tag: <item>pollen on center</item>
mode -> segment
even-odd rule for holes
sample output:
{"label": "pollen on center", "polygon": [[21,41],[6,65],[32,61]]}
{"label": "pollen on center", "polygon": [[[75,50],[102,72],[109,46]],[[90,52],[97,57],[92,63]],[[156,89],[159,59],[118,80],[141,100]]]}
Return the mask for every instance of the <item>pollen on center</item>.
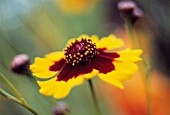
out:
{"label": "pollen on center", "polygon": [[91,61],[93,57],[99,53],[98,49],[96,48],[96,44],[94,43],[92,43],[91,39],[82,38],[80,41],[76,40],[73,42],[68,46],[67,47],[65,51],[64,49],[65,53],[65,58],[66,62],[72,64],[70,65],[74,66],[79,63],[86,62],[87,62]]}

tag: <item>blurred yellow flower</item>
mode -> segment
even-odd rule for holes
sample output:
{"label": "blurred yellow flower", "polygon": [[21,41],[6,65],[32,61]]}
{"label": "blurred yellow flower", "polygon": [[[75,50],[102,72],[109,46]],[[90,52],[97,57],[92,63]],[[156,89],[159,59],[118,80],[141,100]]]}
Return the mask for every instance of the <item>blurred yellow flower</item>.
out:
{"label": "blurred yellow flower", "polygon": [[131,78],[131,77],[137,70],[137,65],[134,63],[141,60],[139,56],[143,51],[138,49],[136,50],[126,49],[122,51],[116,52],[111,50],[121,47],[123,45],[123,41],[121,39],[117,39],[113,34],[107,37],[104,37],[99,40],[98,36],[94,35],[90,37],[87,35],[82,35],[77,38],[74,38],[68,41],[66,48],[62,51],[58,51],[51,53],[47,55],[43,58],[36,57],[34,64],[31,65],[30,68],[35,76],[42,79],[45,78],[49,78],[44,81],[36,81],[40,87],[40,93],[47,95],[52,95],[56,98],[62,98],[68,95],[71,89],[76,86],[82,84],[84,80],[88,80],[97,75],[101,79],[119,88],[123,88],[122,82]]}
{"label": "blurred yellow flower", "polygon": [[78,14],[82,13],[90,9],[95,5],[96,1],[97,0],[56,0],[56,3],[61,11],[66,12],[64,13]]}

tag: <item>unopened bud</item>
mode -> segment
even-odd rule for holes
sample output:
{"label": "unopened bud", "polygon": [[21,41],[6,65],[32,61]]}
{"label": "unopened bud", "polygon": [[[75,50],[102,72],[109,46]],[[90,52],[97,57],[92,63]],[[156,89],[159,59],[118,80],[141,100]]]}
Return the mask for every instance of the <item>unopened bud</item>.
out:
{"label": "unopened bud", "polygon": [[25,54],[18,54],[20,55],[16,55],[13,59],[11,65],[11,69],[14,73],[21,74],[25,74],[29,71],[29,67],[30,63],[29,56]]}
{"label": "unopened bud", "polygon": [[70,108],[66,102],[61,101],[57,103],[58,105],[59,106],[55,106],[54,105],[53,110],[54,115],[65,115],[70,112]]}
{"label": "unopened bud", "polygon": [[55,106],[54,108],[53,106],[53,114],[56,115],[65,115],[65,112],[59,107]]}
{"label": "unopened bud", "polygon": [[118,9],[120,10],[121,14],[124,18],[126,18],[133,24],[140,18],[143,16],[143,11],[139,8],[138,7],[136,3],[132,1],[120,1],[118,4]]}
{"label": "unopened bud", "polygon": [[135,8],[133,11],[133,15],[138,18],[141,18],[143,15],[143,11],[139,8]]}
{"label": "unopened bud", "polygon": [[58,104],[60,107],[61,108],[65,111],[68,112],[70,112],[70,108],[68,104],[65,102],[61,101],[59,102],[58,103]]}
{"label": "unopened bud", "polygon": [[120,1],[118,4],[118,8],[121,12],[125,14],[129,14],[130,13],[131,14],[132,13],[134,8],[136,8],[136,6],[137,6],[135,2],[131,1]]}

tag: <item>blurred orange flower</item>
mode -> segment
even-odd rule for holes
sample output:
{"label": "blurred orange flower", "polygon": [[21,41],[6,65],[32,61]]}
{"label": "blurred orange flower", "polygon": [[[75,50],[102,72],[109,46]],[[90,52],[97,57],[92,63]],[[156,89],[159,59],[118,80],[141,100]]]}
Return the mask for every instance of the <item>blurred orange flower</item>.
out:
{"label": "blurred orange flower", "polygon": [[[125,84],[124,84],[126,88],[124,90],[120,90],[103,83],[101,85],[105,87],[105,95],[107,98],[110,106],[109,106],[112,113],[117,113],[117,115],[148,115],[148,111],[149,113],[150,111],[151,115],[169,115],[170,111],[169,106],[170,108],[170,99],[169,101],[170,94],[169,90],[170,86],[169,82],[169,78],[157,71],[154,71],[150,77],[150,81],[147,87],[146,87],[144,79],[141,78],[138,74],[130,80],[125,82]],[[147,90],[149,88],[149,93],[148,95]]]}
{"label": "blurred orange flower", "polygon": [[93,7],[94,7],[94,6],[96,2],[96,0],[56,0],[56,3],[61,11],[66,13],[75,14],[79,14],[84,12],[87,11]]}

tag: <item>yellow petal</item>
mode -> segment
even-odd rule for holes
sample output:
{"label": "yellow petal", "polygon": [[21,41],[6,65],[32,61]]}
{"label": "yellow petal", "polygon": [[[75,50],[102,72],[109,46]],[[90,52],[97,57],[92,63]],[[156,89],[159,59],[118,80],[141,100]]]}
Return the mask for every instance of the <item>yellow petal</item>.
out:
{"label": "yellow petal", "polygon": [[119,88],[122,89],[125,87],[123,85],[119,80],[115,79],[114,78],[114,77],[106,75],[107,74],[99,74],[99,78],[108,83],[110,83],[110,84]]}
{"label": "yellow petal", "polygon": [[119,72],[120,73],[132,75],[133,74],[137,71],[138,68],[137,65],[131,62],[126,62],[118,61],[114,61],[113,63],[115,66],[115,71]]}
{"label": "yellow petal", "polygon": [[96,35],[92,35],[90,39],[91,39],[93,43],[97,43],[99,40],[98,36]]}
{"label": "yellow petal", "polygon": [[[105,76],[109,76],[113,78],[111,79],[115,79],[121,82],[126,81],[124,80],[128,80],[132,78],[133,74],[122,73],[121,71],[121,73],[117,71],[113,71],[107,74],[105,74]],[[103,76],[104,76],[104,75],[103,74]]]}
{"label": "yellow petal", "polygon": [[71,38],[67,43],[67,45],[71,45],[71,43],[74,43],[76,39],[77,40],[79,41],[83,38],[90,38],[88,35],[84,34],[82,35],[77,38]]}
{"label": "yellow petal", "polygon": [[91,37],[85,34],[82,35],[77,38],[76,39],[80,41],[82,38],[91,39],[92,41],[92,43],[94,43],[98,42],[98,38],[99,39],[97,35],[92,35]]}
{"label": "yellow petal", "polygon": [[48,54],[44,57],[46,58],[42,58],[36,57],[34,62],[35,63],[31,65],[30,68],[34,76],[38,77],[39,78],[49,78],[55,75],[56,74],[58,73],[56,72],[49,71],[49,67],[54,64],[54,61],[58,61],[63,58],[64,54],[63,52],[54,52],[49,54]]}
{"label": "yellow petal", "polygon": [[122,82],[126,80],[129,80],[132,76],[137,70],[138,69],[136,64],[132,62],[135,62],[141,60],[141,58],[139,58],[139,55],[143,52],[140,50],[134,50],[126,49],[126,50],[118,52],[119,55],[120,53],[120,57],[119,58],[115,58],[115,61],[114,59],[113,63],[115,66],[115,70],[109,73],[105,74],[99,74],[98,76],[103,80],[119,88],[123,88]]}
{"label": "yellow petal", "polygon": [[45,58],[42,58],[36,57],[34,62],[35,63],[31,65],[30,68],[34,76],[38,77],[39,78],[47,78],[51,77],[57,73],[58,72],[55,72],[49,71],[49,68],[52,64],[53,66],[54,61],[53,63],[52,61]]}
{"label": "yellow petal", "polygon": [[85,34],[81,35],[79,37],[75,38],[71,38],[67,43],[67,45],[72,45],[70,44],[75,42],[75,40],[81,41],[82,38],[91,39],[92,41],[92,43],[94,43],[98,42],[98,38],[99,39],[97,35],[92,35],[91,37]]}
{"label": "yellow petal", "polygon": [[46,58],[53,61],[57,61],[63,58],[64,58],[64,52],[62,51],[55,51],[57,52],[52,52],[52,53],[45,55],[45,59]]}
{"label": "yellow petal", "polygon": [[109,50],[121,47],[123,45],[123,41],[120,39],[116,38],[116,36],[112,34],[107,37],[100,38],[102,39],[100,40],[96,43],[98,49],[99,48],[107,48],[107,50]]}
{"label": "yellow petal", "polygon": [[84,38],[89,39],[90,37],[90,36],[86,34],[83,34],[81,35],[77,38],[76,39],[80,41],[83,37]]}
{"label": "yellow petal", "polygon": [[74,78],[69,80],[70,81],[64,82],[66,81],[56,81],[56,77],[49,80],[45,81],[37,81],[37,82],[40,87],[40,88],[39,92],[44,95],[48,96],[52,96],[51,95],[58,99],[66,97],[70,92],[72,88],[78,85],[81,85],[83,82],[83,78],[81,77]]}
{"label": "yellow petal", "polygon": [[115,62],[113,62],[115,66],[115,70],[106,74],[98,74],[99,77],[103,80],[119,88],[123,88],[122,82],[126,80],[129,80],[137,70],[137,65],[131,62],[113,61]]}
{"label": "yellow petal", "polygon": [[81,75],[81,77],[85,78],[87,80],[92,78],[96,76],[97,74],[98,72],[99,74],[98,70],[94,69],[93,70],[92,72],[87,74]]}
{"label": "yellow petal", "polygon": [[131,79],[133,76],[134,75],[126,74],[118,72],[114,71],[116,72],[114,72],[110,74],[112,77],[115,77],[113,78],[121,82]]}
{"label": "yellow petal", "polygon": [[139,57],[141,55],[142,51],[142,50],[137,49],[139,50],[134,50],[126,49],[122,51],[120,51],[117,53],[121,56],[120,57],[115,59],[116,60],[122,61],[135,62],[143,60]]}

